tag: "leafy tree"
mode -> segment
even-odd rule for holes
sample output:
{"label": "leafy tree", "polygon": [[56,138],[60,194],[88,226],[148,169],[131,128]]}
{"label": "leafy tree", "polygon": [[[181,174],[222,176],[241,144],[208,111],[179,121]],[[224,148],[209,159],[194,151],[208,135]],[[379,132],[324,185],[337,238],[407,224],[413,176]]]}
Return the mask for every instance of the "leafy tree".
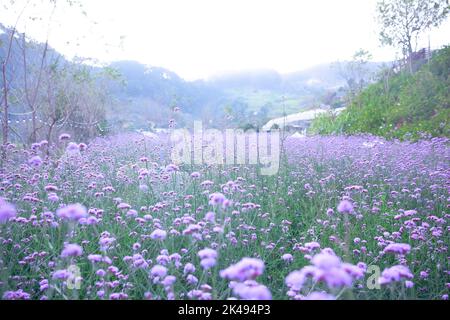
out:
{"label": "leafy tree", "polygon": [[439,26],[446,18],[450,10],[449,4],[449,0],[382,0],[377,3],[378,19],[381,26],[380,39],[382,44],[392,46],[401,50],[406,61],[407,58],[412,73],[412,54],[416,48],[418,37],[425,31],[431,28]]}

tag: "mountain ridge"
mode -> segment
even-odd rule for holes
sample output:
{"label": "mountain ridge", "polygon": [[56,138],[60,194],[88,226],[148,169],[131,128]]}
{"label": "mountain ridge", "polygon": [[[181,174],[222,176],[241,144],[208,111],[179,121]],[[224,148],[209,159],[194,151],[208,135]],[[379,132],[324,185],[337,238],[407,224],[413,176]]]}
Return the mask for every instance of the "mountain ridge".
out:
{"label": "mountain ridge", "polygon": [[[346,86],[345,80],[340,74],[334,63],[323,64],[290,73],[281,73],[271,69],[259,69],[230,72],[214,76],[207,79],[190,81],[184,79],[175,72],[166,68],[145,64],[132,60],[120,60],[104,66],[116,70],[122,83],[115,84],[108,88],[118,104],[106,110],[107,120],[127,129],[147,128],[150,122],[162,127],[167,126],[168,119],[172,116],[171,112],[175,106],[180,107],[182,116],[177,116],[180,126],[194,119],[210,119],[218,125],[222,124],[231,119],[235,125],[243,125],[247,123],[258,126],[264,123],[270,118],[281,116],[285,113],[294,113],[323,104],[324,97]],[[30,61],[39,61],[44,44],[28,39],[33,45],[28,54]],[[0,42],[8,43],[11,30],[1,25]],[[55,56],[69,64],[74,63],[49,46],[49,56]],[[20,73],[20,61],[12,61],[9,72]],[[0,57],[6,56],[5,45],[0,45]],[[368,63],[373,71],[381,64],[378,63]],[[99,72],[102,68],[98,66],[88,66],[95,72]],[[20,50],[18,43],[13,45],[12,51]],[[255,114],[261,119],[255,121]]]}

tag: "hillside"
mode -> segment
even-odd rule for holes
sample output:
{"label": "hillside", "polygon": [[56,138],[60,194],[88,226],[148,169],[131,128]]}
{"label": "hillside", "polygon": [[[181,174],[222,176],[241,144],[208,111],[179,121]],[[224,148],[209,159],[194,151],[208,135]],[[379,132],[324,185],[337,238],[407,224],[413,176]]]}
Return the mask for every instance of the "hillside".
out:
{"label": "hillside", "polygon": [[[232,125],[240,127],[260,127],[271,119],[288,114],[292,114],[330,104],[345,93],[346,82],[335,64],[326,64],[287,74],[281,74],[273,70],[250,70],[214,76],[209,79],[196,81],[187,81],[168,69],[145,65],[136,61],[118,61],[103,67],[94,66],[83,61],[69,61],[49,46],[45,62],[50,67],[56,60],[59,72],[65,68],[76,68],[78,73],[94,75],[105,73],[114,73],[114,81],[108,81],[107,85],[102,87],[110,101],[104,111],[105,126],[121,130],[147,129],[151,127],[168,127],[168,119],[174,119],[180,127],[189,124],[194,119],[201,119],[217,127]],[[23,82],[22,40],[17,34],[12,46],[12,58],[8,66],[8,73],[13,76],[12,86],[20,87]],[[44,44],[27,39],[27,59],[30,66],[38,67],[42,58]],[[5,56],[10,30],[0,25],[0,58]],[[19,102],[13,106],[13,112],[24,112],[27,108]],[[369,63],[370,76],[379,69],[380,63]],[[181,111],[176,114],[172,113],[175,106],[180,107]]]}
{"label": "hillside", "polygon": [[439,136],[450,136],[450,47],[448,46],[440,50],[434,52],[430,62],[424,61],[415,73],[411,74],[408,70],[402,70],[390,77],[386,74],[380,78],[378,82],[370,85],[357,96],[347,110],[337,117],[330,115],[321,116],[316,119],[311,129],[313,133],[325,134],[342,133],[350,134],[363,133],[369,133],[390,138],[411,139],[418,139],[424,135]]}
{"label": "hillside", "polygon": [[[308,109],[319,107],[324,104],[330,104],[330,97],[335,98],[343,95],[347,84],[335,62],[316,66],[303,70],[285,74],[281,74],[273,70],[253,70],[227,74],[212,77],[209,81],[214,87],[219,88],[227,93],[228,97],[235,101],[240,101],[248,106],[249,111],[254,113],[272,118],[283,116],[285,114],[293,114]],[[380,70],[382,63],[370,62],[367,65],[368,73],[367,77],[370,78]],[[349,62],[341,62],[340,67],[345,69]]]}
{"label": "hillside", "polygon": [[[124,85],[115,87],[114,94],[120,102],[109,115],[110,121],[115,122],[126,128],[139,128],[146,127],[150,122],[154,125],[163,127],[167,125],[166,120],[172,115],[172,110],[175,105],[181,107],[181,113],[176,115],[178,124],[185,124],[194,118],[211,120],[215,126],[222,126],[227,121],[239,126],[253,125],[260,126],[272,118],[294,113],[307,109],[317,107],[324,103],[326,96],[346,86],[345,82],[331,63],[306,70],[284,75],[272,70],[254,70],[218,75],[206,80],[191,82],[186,81],[173,72],[162,68],[147,66],[134,61],[119,61],[111,65],[121,76]],[[259,119],[255,122],[255,114]]]}

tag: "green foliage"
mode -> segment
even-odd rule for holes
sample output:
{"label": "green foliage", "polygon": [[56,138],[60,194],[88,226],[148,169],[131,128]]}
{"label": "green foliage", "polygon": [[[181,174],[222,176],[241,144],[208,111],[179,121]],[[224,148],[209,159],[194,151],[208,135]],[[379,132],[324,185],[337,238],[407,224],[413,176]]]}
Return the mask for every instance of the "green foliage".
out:
{"label": "green foliage", "polygon": [[311,129],[312,133],[322,134],[345,133],[349,134],[362,133],[369,133],[390,138],[409,139],[419,139],[424,133],[433,136],[450,136],[449,128],[450,110],[450,80],[449,76],[450,64],[450,47],[446,47],[436,53],[430,62],[422,67],[419,71],[412,75],[406,72],[401,72],[390,78],[380,79],[380,81],[369,86],[359,94],[343,113],[338,116],[329,114],[318,117],[313,123]]}

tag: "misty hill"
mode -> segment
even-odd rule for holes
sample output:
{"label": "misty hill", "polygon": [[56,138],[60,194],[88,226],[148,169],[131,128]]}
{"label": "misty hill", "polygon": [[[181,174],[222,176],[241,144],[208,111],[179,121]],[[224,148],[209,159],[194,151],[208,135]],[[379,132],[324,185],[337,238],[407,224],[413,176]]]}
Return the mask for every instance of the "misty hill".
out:
{"label": "misty hill", "polygon": [[282,76],[277,72],[273,70],[250,70],[246,71],[231,73],[227,73],[211,77],[208,81],[210,84],[218,88],[225,89],[237,89],[270,90],[281,90],[283,81]]}
{"label": "misty hill", "polygon": [[[148,126],[167,127],[169,119],[176,118],[178,124],[182,124],[194,118],[200,118],[207,109],[211,108],[225,95],[219,90],[202,81],[187,82],[172,71],[159,67],[149,66],[133,61],[117,61],[108,66],[120,73],[121,85],[115,85],[112,92],[117,99],[118,103],[109,114],[109,118],[112,122],[119,123],[126,128],[148,128]],[[172,110],[176,107],[181,107],[181,112],[175,115]]]}
{"label": "misty hill", "polygon": [[[206,80],[187,81],[168,69],[145,65],[135,61],[117,61],[106,67],[119,75],[118,80],[108,84],[108,92],[116,102],[105,109],[106,121],[120,129],[146,129],[150,126],[167,127],[169,119],[175,119],[178,125],[185,125],[193,119],[202,119],[218,126],[229,123],[240,126],[249,125],[260,126],[272,118],[294,113],[328,104],[330,96],[334,99],[346,84],[338,69],[331,63],[288,74],[281,74],[273,70],[254,70],[218,75]],[[8,72],[15,75],[12,85],[20,86],[23,81],[23,64],[19,58],[22,44],[18,36],[13,43],[11,61],[8,65]],[[27,39],[27,59],[31,65],[36,65],[42,60],[43,44]],[[44,61],[49,64],[57,60],[60,65],[69,65],[75,62],[69,61],[50,47]],[[9,39],[9,30],[0,25],[0,59],[5,56]],[[93,73],[100,73],[104,68],[86,65],[86,69]],[[374,73],[377,69],[379,64],[374,63],[369,66]],[[173,114],[174,107],[181,107],[181,112]],[[16,110],[24,110],[19,104]]]}
{"label": "misty hill", "polygon": [[[296,113],[305,109],[309,109],[331,104],[330,100],[343,95],[347,84],[343,71],[347,68],[349,62],[339,62],[319,65],[300,71],[285,74],[281,74],[273,70],[253,70],[219,75],[207,80],[213,86],[225,92],[231,101],[238,101],[247,105],[250,111],[260,115],[262,113],[272,117],[282,116],[284,113],[289,114]],[[384,64],[375,62],[368,62],[365,67],[367,71],[367,81],[369,82]]]}
{"label": "misty hill", "polygon": [[119,100],[118,106],[110,115],[112,121],[121,122],[124,127],[138,127],[147,126],[151,123],[159,127],[165,127],[168,118],[172,116],[171,111],[176,105],[182,108],[182,116],[178,115],[178,122],[182,124],[194,118],[207,119],[219,123],[225,120],[239,120],[240,124],[252,122],[258,118],[254,125],[259,125],[269,118],[280,116],[284,113],[294,113],[310,107],[320,106],[322,97],[329,91],[345,85],[345,81],[340,78],[332,68],[331,64],[302,72],[284,75],[272,70],[255,70],[216,76],[209,79],[190,82],[186,81],[170,70],[158,67],[147,66],[135,61],[120,61],[109,65],[120,73],[124,83],[123,87],[115,87],[114,94]]}
{"label": "misty hill", "polygon": [[119,61],[111,64],[110,67],[118,71],[124,81],[123,90],[117,90],[116,92],[119,98],[139,98],[148,97],[164,105],[185,105],[185,111],[191,113],[197,113],[201,110],[201,105],[214,96],[220,93],[202,81],[190,82],[185,81],[175,73],[164,68],[144,65],[135,61]]}
{"label": "misty hill", "polygon": [[219,75],[211,78],[209,82],[215,86],[224,89],[242,89],[265,90],[290,92],[295,90],[299,87],[317,85],[324,87],[329,87],[345,85],[343,79],[336,72],[333,68],[332,64],[325,64],[301,71],[285,74],[281,74],[273,70],[253,70]]}
{"label": "misty hill", "polygon": [[[346,85],[345,80],[342,75],[341,69],[346,67],[347,62],[342,62],[340,66],[335,63],[331,63],[319,65],[303,70],[285,74],[281,74],[274,70],[252,70],[233,73],[229,73],[215,76],[211,78],[207,81],[214,86],[223,89],[246,89],[261,90],[282,91],[288,93],[293,93],[305,87],[320,87],[324,89],[337,88]],[[369,72],[369,76],[377,72],[383,63],[373,62],[368,62],[366,66]]]}

